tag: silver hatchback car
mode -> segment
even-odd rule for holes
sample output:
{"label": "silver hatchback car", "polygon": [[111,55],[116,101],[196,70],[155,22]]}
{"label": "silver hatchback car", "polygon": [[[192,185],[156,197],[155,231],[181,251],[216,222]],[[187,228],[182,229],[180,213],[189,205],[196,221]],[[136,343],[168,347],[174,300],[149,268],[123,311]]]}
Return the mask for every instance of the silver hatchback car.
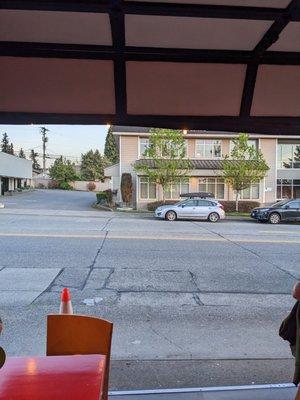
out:
{"label": "silver hatchback car", "polygon": [[207,220],[211,222],[216,222],[222,219],[225,219],[225,213],[223,205],[214,199],[190,198],[179,202],[173,205],[166,205],[158,207],[155,211],[155,217],[168,220],[169,221],[174,221],[177,219],[196,219]]}

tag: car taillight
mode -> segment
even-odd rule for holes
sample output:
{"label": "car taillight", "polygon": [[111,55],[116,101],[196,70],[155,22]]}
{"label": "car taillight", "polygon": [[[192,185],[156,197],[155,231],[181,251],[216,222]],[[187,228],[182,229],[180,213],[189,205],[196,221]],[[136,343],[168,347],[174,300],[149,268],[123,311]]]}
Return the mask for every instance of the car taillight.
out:
{"label": "car taillight", "polygon": [[224,206],[221,204],[219,204],[219,208],[222,208],[220,209],[224,210]]}

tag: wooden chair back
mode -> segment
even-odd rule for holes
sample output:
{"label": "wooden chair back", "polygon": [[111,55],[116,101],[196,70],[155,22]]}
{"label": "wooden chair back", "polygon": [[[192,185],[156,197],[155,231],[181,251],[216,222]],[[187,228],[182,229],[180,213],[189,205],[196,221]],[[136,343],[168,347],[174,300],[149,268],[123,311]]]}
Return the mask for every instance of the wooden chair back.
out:
{"label": "wooden chair back", "polygon": [[80,315],[54,314],[56,315],[48,315],[47,320],[47,356],[86,354],[101,354],[105,355],[107,359],[102,400],[108,400],[108,394],[109,372],[113,325],[111,322],[95,317]]}

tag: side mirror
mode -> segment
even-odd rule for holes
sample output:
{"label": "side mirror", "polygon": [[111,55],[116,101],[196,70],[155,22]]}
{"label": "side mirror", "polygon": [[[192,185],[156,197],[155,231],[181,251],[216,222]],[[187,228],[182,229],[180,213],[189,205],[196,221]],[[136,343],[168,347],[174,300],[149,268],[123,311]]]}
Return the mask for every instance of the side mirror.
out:
{"label": "side mirror", "polygon": [[180,207],[184,208],[186,206],[184,204]]}
{"label": "side mirror", "polygon": [[283,208],[288,209],[291,207],[288,205],[287,205]]}

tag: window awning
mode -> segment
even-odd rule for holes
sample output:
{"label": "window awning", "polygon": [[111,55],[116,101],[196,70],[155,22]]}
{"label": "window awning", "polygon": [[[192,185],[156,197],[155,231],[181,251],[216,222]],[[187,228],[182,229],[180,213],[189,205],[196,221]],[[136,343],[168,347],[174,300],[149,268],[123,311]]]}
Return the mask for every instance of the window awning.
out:
{"label": "window awning", "polygon": [[174,128],[281,134],[300,134],[300,0],[156,0],[144,1],[116,0],[0,0],[0,123],[31,123],[110,124],[134,126],[157,126]]}
{"label": "window awning", "polygon": [[[221,160],[206,160],[194,159],[190,159],[189,161],[191,170],[223,170],[223,161]],[[140,159],[135,161],[135,166],[141,165],[145,165],[150,168],[152,169],[156,169],[157,168],[156,161],[152,159]],[[256,166],[255,162],[251,161],[249,161],[249,166],[254,167]],[[230,163],[234,164],[238,164],[240,162],[235,160],[230,160]]]}

